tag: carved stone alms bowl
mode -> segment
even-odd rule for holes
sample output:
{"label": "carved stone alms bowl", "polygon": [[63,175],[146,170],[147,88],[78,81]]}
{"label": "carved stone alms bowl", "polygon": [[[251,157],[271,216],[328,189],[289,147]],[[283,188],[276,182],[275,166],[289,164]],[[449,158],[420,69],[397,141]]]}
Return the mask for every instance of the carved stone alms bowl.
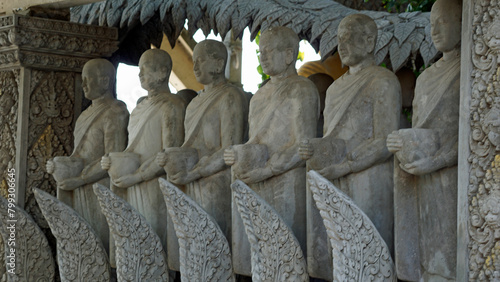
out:
{"label": "carved stone alms bowl", "polygon": [[403,165],[411,163],[421,159],[433,156],[437,151],[439,149],[440,145],[439,135],[437,131],[431,129],[413,128],[403,129],[399,130],[399,135],[403,141],[403,145],[402,149],[395,154],[396,156]]}
{"label": "carved stone alms bowl", "polygon": [[58,156],[53,159],[54,167],[54,171],[52,174],[56,182],[60,182],[69,178],[75,177],[79,175],[83,169],[84,163],[83,159],[78,157],[62,156]]}
{"label": "carved stone alms bowl", "polygon": [[193,148],[181,147],[172,147],[164,150],[167,156],[166,163],[164,167],[165,171],[166,171],[167,175],[174,175],[180,172],[184,173],[190,170],[197,164],[198,160],[198,154],[197,150]]}
{"label": "carved stone alms bowl", "polygon": [[112,181],[117,179],[123,176],[134,173],[141,165],[140,158],[138,154],[130,152],[112,152],[108,154],[111,161],[110,167],[108,173]]}

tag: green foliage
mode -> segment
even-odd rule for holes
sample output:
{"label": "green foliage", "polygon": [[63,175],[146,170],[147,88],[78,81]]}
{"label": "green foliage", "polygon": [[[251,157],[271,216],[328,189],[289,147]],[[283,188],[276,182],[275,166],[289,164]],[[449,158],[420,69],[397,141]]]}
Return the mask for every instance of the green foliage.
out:
{"label": "green foliage", "polygon": [[[262,81],[258,86],[260,88],[262,84],[265,80],[269,79],[270,77],[269,75],[265,74],[261,66],[260,59],[260,52],[258,48],[257,48],[256,52],[259,64],[257,67],[257,70],[260,75],[261,75]],[[303,61],[305,56],[304,52],[300,52],[300,50],[297,57],[297,60]],[[255,42],[259,47],[261,33],[260,30],[255,38]]]}
{"label": "green foliage", "polygon": [[[435,0],[382,0],[383,7],[390,12],[399,12],[397,13],[406,12],[412,12],[416,11],[429,12]],[[365,0],[363,1],[367,2],[370,0]]]}

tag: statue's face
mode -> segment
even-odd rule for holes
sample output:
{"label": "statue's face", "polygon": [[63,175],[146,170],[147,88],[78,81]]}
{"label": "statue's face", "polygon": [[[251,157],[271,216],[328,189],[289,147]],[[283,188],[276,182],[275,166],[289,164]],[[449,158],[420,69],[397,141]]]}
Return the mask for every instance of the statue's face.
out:
{"label": "statue's face", "polygon": [[197,48],[195,47],[193,54],[193,70],[196,78],[199,83],[206,85],[212,83],[214,79],[214,75],[217,73],[218,63],[216,59],[209,57],[204,47]]}
{"label": "statue's face", "polygon": [[82,71],[82,85],[85,97],[90,100],[93,100],[99,98],[104,94],[107,89],[100,80],[97,71],[95,67],[86,65]]}
{"label": "statue's face", "polygon": [[162,69],[159,65],[159,63],[154,60],[154,56],[151,56],[151,54],[145,54],[140,58],[139,65],[140,72],[139,73],[139,77],[141,84],[142,88],[148,91],[154,90],[162,85],[166,78],[166,73],[162,73],[161,70]]}
{"label": "statue's face", "polygon": [[260,40],[259,48],[260,52],[260,61],[263,72],[271,76],[279,75],[287,70],[289,64],[287,62],[287,49],[282,50],[278,48],[278,42],[275,40],[278,38],[272,38],[269,36],[265,36],[265,32]]}
{"label": "statue's face", "polygon": [[449,7],[446,7],[446,4],[443,4],[436,2],[432,8],[430,20],[431,24],[431,36],[436,49],[442,52],[447,52],[452,50],[457,47],[460,41],[461,37],[461,25],[460,20],[458,17],[451,15],[450,17]]}
{"label": "statue's face", "polygon": [[347,24],[339,26],[338,33],[338,50],[340,58],[343,64],[347,66],[354,66],[362,62],[369,55],[370,45],[369,47],[370,42],[359,27],[356,27],[351,24],[347,23]]}

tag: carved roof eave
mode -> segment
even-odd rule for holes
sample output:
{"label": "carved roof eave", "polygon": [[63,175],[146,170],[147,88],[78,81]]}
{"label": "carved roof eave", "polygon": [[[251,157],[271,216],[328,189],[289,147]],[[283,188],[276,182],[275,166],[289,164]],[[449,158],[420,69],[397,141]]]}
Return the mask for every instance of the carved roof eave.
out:
{"label": "carved roof eave", "polygon": [[[124,34],[133,29],[140,28],[141,32],[133,33],[142,37],[135,40],[122,41],[120,48],[135,44],[139,41],[147,39],[158,39],[157,33],[165,33],[173,47],[187,20],[190,36],[200,28],[206,35],[213,31],[223,37],[231,30],[240,38],[244,29],[249,26],[251,33],[251,39],[255,37],[259,30],[265,30],[270,27],[279,25],[291,27],[302,39],[308,40],[315,49],[321,52],[323,59],[337,50],[337,29],[340,22],[345,16],[355,13],[363,13],[373,18],[377,24],[379,33],[375,54],[377,63],[385,62],[394,70],[400,69],[410,58],[421,56],[427,66],[438,54],[432,43],[430,33],[430,14],[418,12],[404,13],[399,14],[377,11],[357,11],[330,0],[283,0],[279,1],[267,0],[242,1],[236,0],[159,0],[155,1],[133,0],[107,0],[101,2],[75,7],[71,11],[71,20],[75,22],[120,28],[120,33]],[[150,21],[156,22],[151,26]]]}
{"label": "carved roof eave", "polygon": [[84,64],[90,59],[100,57],[110,57],[118,48],[118,32],[116,28],[93,26],[63,21],[17,15],[0,16],[0,69],[8,69],[26,67],[64,71],[73,71],[80,72]]}

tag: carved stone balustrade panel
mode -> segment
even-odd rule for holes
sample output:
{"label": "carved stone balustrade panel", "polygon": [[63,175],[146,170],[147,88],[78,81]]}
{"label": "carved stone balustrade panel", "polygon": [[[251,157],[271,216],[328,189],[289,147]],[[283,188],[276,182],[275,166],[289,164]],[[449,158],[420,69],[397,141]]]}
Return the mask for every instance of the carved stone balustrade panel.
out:
{"label": "carved stone balustrade panel", "polygon": [[0,233],[3,239],[5,251],[5,264],[7,271],[7,280],[23,282],[26,281],[54,281],[55,275],[55,265],[52,252],[45,235],[32,218],[24,210],[20,208],[11,201],[0,196]]}
{"label": "carved stone balustrade panel", "polygon": [[332,248],[333,266],[333,281],[397,281],[394,263],[393,262],[387,245],[375,227],[366,214],[347,196],[330,182],[315,171],[309,171],[308,176],[309,187],[312,191],[314,199],[323,219]]}
{"label": "carved stone balustrade panel", "polygon": [[251,248],[251,259],[252,277],[253,281],[309,281],[309,277],[307,272],[306,261],[298,241],[291,230],[276,211],[242,181],[236,180],[231,186],[233,193],[233,204],[236,205],[242,219]]}
{"label": "carved stone balustrade panel", "polygon": [[166,256],[159,238],[145,218],[127,202],[113,193],[107,188],[97,183],[93,186],[103,213],[106,217],[112,235],[116,245],[116,257],[117,275],[118,281],[169,281]]}
{"label": "carved stone balustrade panel", "polygon": [[70,207],[55,198],[49,194],[38,189],[34,189],[34,193],[39,206],[49,225],[53,234],[57,240],[57,258],[61,281],[110,281],[111,276],[109,263],[107,254],[102,243],[87,222]]}
{"label": "carved stone balustrade panel", "polygon": [[233,272],[230,248],[227,240],[222,231],[214,219],[193,200],[174,185],[162,178],[159,178],[160,186],[179,241],[180,267],[181,277],[182,281],[235,281],[235,277]]}

